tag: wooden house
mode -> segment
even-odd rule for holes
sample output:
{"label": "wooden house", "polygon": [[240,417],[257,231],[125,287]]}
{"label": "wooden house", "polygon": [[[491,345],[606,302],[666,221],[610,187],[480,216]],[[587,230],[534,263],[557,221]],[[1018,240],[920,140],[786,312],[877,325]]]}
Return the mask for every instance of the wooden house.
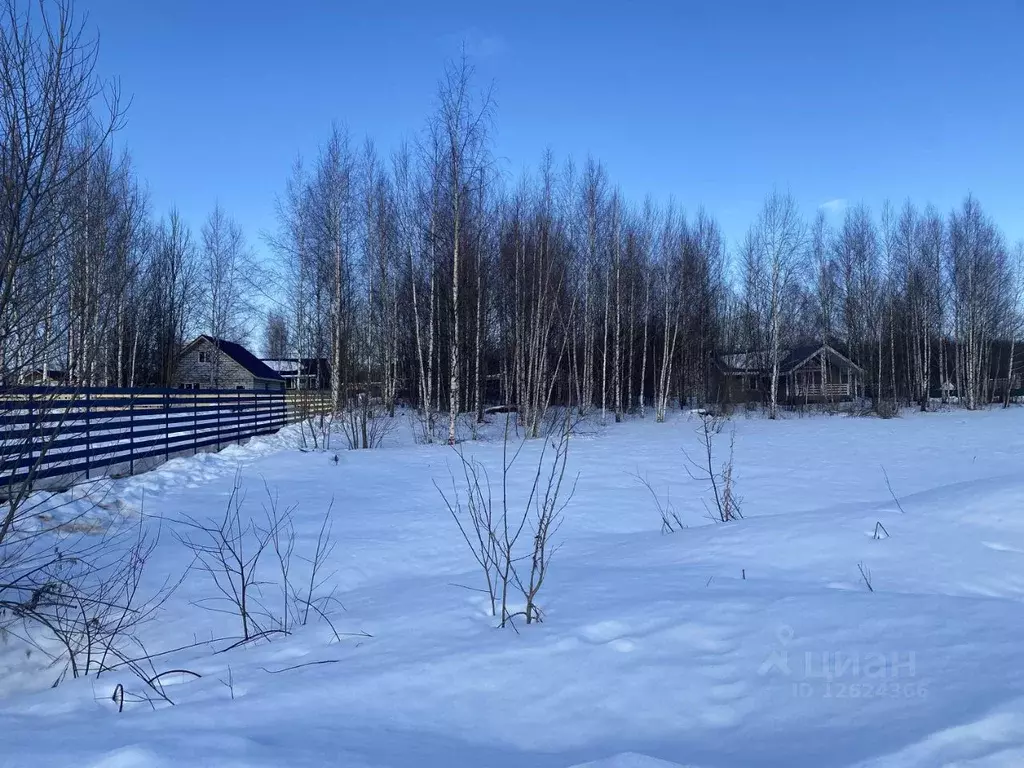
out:
{"label": "wooden house", "polygon": [[174,380],[175,387],[192,389],[285,390],[285,381],[279,373],[272,369],[240,344],[206,335],[201,335],[185,346],[179,357]]}
{"label": "wooden house", "polygon": [[330,366],[326,358],[265,358],[261,361],[282,376],[288,390],[328,390],[331,386],[331,375]]}
{"label": "wooden house", "polygon": [[[829,344],[810,344],[780,350],[778,389],[778,402],[785,404],[833,402],[855,399],[864,395],[865,371]],[[722,355],[712,363],[712,388],[721,403],[766,402],[769,398],[772,374],[769,356],[766,351],[752,351]]]}

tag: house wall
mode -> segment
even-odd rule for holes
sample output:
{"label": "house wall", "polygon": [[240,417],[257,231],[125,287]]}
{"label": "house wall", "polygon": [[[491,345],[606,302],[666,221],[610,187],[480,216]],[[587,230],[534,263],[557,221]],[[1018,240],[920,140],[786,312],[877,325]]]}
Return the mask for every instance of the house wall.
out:
{"label": "house wall", "polygon": [[1010,379],[1005,377],[990,380],[989,387],[994,402],[1001,402],[1007,397],[1007,388],[1009,387],[1009,396],[1012,398],[1018,398],[1024,396],[1024,375],[1020,374],[1016,374]]}
{"label": "house wall", "polygon": [[[736,375],[728,374],[713,369],[710,375],[711,397],[721,404],[743,404],[749,402],[762,402],[767,392],[767,378],[755,375]],[[751,385],[756,379],[756,384]]]}
{"label": "house wall", "polygon": [[[853,399],[860,383],[857,372],[846,365],[839,365],[834,362],[826,365],[824,378],[825,388],[822,388],[822,369],[820,360],[816,358],[788,375],[788,400],[792,403],[835,401]],[[848,392],[838,392],[832,389],[848,385]],[[779,386],[784,395],[787,391],[786,382],[782,381]],[[807,385],[801,388],[800,383],[801,378]]]}
{"label": "house wall", "polygon": [[[197,384],[202,388],[241,389],[264,389],[267,382],[256,380],[250,372],[208,341],[204,340],[191,347],[179,360],[174,381],[175,386],[182,387],[191,384]],[[206,362],[200,362],[200,352],[207,354]]]}

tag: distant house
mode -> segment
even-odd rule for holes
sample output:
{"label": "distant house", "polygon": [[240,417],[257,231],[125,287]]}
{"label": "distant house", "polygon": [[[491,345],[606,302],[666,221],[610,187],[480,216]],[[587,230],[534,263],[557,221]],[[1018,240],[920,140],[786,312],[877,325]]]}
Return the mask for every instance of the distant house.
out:
{"label": "distant house", "polygon": [[330,388],[330,367],[326,358],[299,358],[266,358],[261,361],[275,371],[285,380],[287,389],[318,390],[325,390]]}
{"label": "distant house", "polygon": [[268,366],[240,344],[202,334],[184,347],[179,357],[174,383],[178,388],[193,389],[285,390],[285,381],[279,373]]}
{"label": "distant house", "polygon": [[16,368],[7,370],[0,374],[0,387],[37,386],[67,386],[71,383],[65,371],[48,367],[45,372],[39,367],[26,370]]}
{"label": "distant house", "polygon": [[[778,397],[780,402],[793,404],[845,400],[864,395],[865,371],[830,345],[817,343],[780,350]],[[761,402],[769,399],[772,372],[767,351],[753,351],[722,355],[715,360],[712,366],[713,391],[717,391],[719,402],[728,403]]]}
{"label": "distant house", "polygon": [[64,386],[69,385],[70,381],[66,371],[50,368],[46,369],[45,371],[41,368],[34,368],[26,377],[26,383],[39,386]]}
{"label": "distant house", "polygon": [[989,357],[989,366],[987,388],[992,401],[1000,402],[1007,398],[1016,399],[1024,397],[1024,343],[1013,343],[1003,340],[992,342]]}
{"label": "distant house", "polygon": [[[1013,342],[1003,339],[990,342],[984,352],[980,398],[994,402],[1003,402],[1007,397],[1016,402],[1024,397],[1024,341]],[[961,371],[958,364],[959,355],[956,342],[948,339],[942,341],[944,354],[940,356],[940,348],[934,344],[931,356],[930,397],[957,401],[961,395]],[[944,370],[939,362],[944,360]]]}

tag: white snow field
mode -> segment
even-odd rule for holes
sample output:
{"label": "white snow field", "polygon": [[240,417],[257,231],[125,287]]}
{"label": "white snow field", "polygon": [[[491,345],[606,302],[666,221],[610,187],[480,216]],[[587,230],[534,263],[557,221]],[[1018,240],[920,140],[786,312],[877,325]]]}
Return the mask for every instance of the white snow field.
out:
{"label": "white snow field", "polygon": [[[214,454],[172,461],[156,471],[114,483],[117,513],[163,519],[163,532],[143,582],[153,589],[188,570],[191,556],[170,532],[184,514],[213,519],[222,513],[238,469],[246,488],[243,513],[262,518],[266,483],[295,514],[298,551],[309,551],[331,499],[335,546],[330,565],[339,605],[330,616],[340,641],[325,621],[313,621],[290,634],[216,653],[232,643],[221,641],[159,656],[155,670],[188,669],[203,676],[170,675],[164,678],[174,705],[127,705],[120,714],[111,696],[117,682],[137,691],[139,681],[121,672],[51,684],[58,671],[0,641],[0,765],[122,768],[316,766],[354,767],[723,768],[869,766],[1024,766],[1024,408],[971,413],[906,414],[895,420],[838,416],[737,419],[735,468],[745,519],[711,523],[702,504],[707,489],[685,473],[682,449],[696,450],[695,414],[593,427],[570,442],[569,472],[580,475],[541,599],[544,623],[498,630],[481,594],[479,571],[433,483],[449,489],[458,458],[447,446],[398,445],[375,451],[323,453],[297,451],[293,431]],[[143,636],[150,653],[238,633],[236,617],[207,610],[200,601],[211,593],[209,576],[193,568]],[[649,492],[632,476],[638,472],[671,497],[688,528],[664,536]],[[501,461],[500,428],[492,424],[485,441],[463,445],[498,481]],[[540,441],[525,447],[511,496],[527,488]],[[870,592],[857,565],[870,574]]]}

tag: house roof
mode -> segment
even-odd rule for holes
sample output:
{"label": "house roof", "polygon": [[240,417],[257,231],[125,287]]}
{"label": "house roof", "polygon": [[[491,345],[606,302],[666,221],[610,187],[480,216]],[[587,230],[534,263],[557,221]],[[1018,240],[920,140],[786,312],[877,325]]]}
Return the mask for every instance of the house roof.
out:
{"label": "house roof", "polygon": [[844,366],[864,374],[864,369],[838,350],[832,345],[825,343],[794,348],[791,352],[790,357],[784,361],[783,372],[789,373],[800,367],[817,354],[824,354],[832,365]]}
{"label": "house roof", "polygon": [[719,359],[719,363],[722,368],[728,371],[754,371],[761,370],[764,366],[765,355],[757,351],[751,351],[747,352],[741,352],[722,355]]}
{"label": "house roof", "polygon": [[300,362],[298,358],[265,358],[261,361],[271,369],[281,374],[286,374],[295,375],[300,367]]}
{"label": "house roof", "polygon": [[[800,367],[820,352],[824,352],[830,359],[833,364],[845,365],[859,371],[863,370],[829,344],[814,343],[780,350],[779,371],[780,375],[786,375]],[[760,372],[766,369],[769,356],[766,351],[752,351],[723,355],[717,360],[724,371],[729,373]]]}
{"label": "house roof", "polygon": [[272,369],[284,375],[295,376],[300,374],[305,376],[326,375],[329,371],[328,363],[326,358],[296,358],[263,358],[262,362]]}
{"label": "house roof", "polygon": [[279,373],[271,368],[240,344],[204,334],[198,337],[188,345],[183,352],[189,349],[199,342],[205,340],[219,349],[244,368],[256,378],[278,381],[284,381]]}

